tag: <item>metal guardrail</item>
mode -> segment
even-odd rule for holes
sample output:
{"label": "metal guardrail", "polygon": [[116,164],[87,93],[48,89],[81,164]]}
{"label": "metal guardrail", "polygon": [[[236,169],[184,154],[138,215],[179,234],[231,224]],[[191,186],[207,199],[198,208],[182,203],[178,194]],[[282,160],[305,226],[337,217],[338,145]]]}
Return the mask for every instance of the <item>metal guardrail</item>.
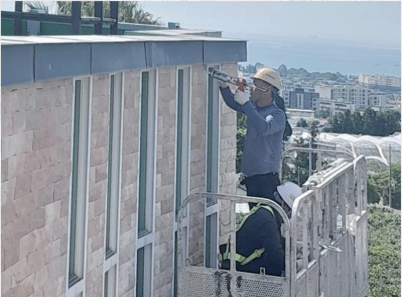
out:
{"label": "metal guardrail", "polygon": [[[291,278],[290,253],[289,220],[283,209],[276,203],[268,199],[233,195],[203,193],[191,195],[182,202],[178,215],[178,253],[177,257],[178,269],[178,297],[228,296],[239,297],[264,297],[268,296],[281,297],[288,297],[290,293]],[[235,257],[231,257],[230,266],[230,270],[223,270],[205,267],[202,263],[195,261],[196,257],[185,247],[191,233],[188,226],[198,226],[203,222],[196,222],[191,217],[191,213],[188,209],[201,202],[201,204],[208,199],[213,199],[219,202],[220,208],[220,216],[229,218],[228,223],[220,218],[217,232],[222,242],[227,242],[227,238],[231,238],[230,243],[230,251],[236,251],[236,216],[235,211],[237,203],[259,203],[267,205],[276,210],[279,214],[283,221],[283,229],[285,241],[285,276],[281,277],[248,273],[237,271],[236,266]],[[201,239],[197,236],[196,240]]]}
{"label": "metal guardrail", "polygon": [[296,147],[292,147],[282,152],[281,157],[280,163],[279,174],[280,178],[282,178],[283,168],[283,163],[284,159],[288,156],[290,152],[309,152],[316,153],[318,154],[318,158],[320,158],[322,153],[341,154],[343,154],[354,159],[354,155],[350,152],[344,151],[330,150],[324,149],[310,148]]}
{"label": "metal guardrail", "polygon": [[[366,160],[363,155],[352,161],[340,161],[325,171],[313,175],[306,184],[307,191],[297,198],[293,205],[290,221],[280,206],[273,201],[261,198],[206,193],[191,195],[182,202],[178,218],[178,297],[230,296],[237,297],[263,297],[318,297],[322,296],[339,297],[361,297],[366,296],[368,289],[367,195],[367,179]],[[217,235],[221,243],[227,242],[228,237],[233,238],[230,242],[230,251],[236,250],[236,215],[236,204],[250,202],[267,204],[277,210],[284,222],[286,266],[285,277],[279,277],[247,273],[236,271],[235,258],[231,257],[230,270],[205,267],[204,262],[199,260],[201,241],[206,239],[204,235],[197,234],[192,228],[200,229],[203,215],[196,204],[205,203],[209,199],[217,200],[218,204]],[[189,239],[198,241],[188,249]],[[190,219],[194,214],[196,219]]]}

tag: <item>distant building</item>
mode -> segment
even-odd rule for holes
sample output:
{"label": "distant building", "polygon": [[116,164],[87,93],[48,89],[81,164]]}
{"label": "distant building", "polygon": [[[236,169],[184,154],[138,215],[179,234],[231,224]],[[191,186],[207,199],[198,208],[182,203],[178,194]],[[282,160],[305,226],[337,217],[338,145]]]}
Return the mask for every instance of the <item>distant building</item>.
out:
{"label": "distant building", "polygon": [[331,114],[329,115],[332,116],[337,113],[342,112],[343,114],[346,110],[350,110],[353,113],[355,110],[355,105],[351,103],[337,102],[330,100],[324,99],[320,99],[319,102],[319,110],[322,111],[327,111]]}
{"label": "distant building", "polygon": [[357,86],[334,86],[318,85],[314,88],[316,92],[319,93],[320,103],[322,98],[325,102],[327,100],[345,104],[352,103],[356,110],[362,110],[366,109],[369,105],[369,99],[368,101],[370,90],[366,88]]}
{"label": "distant building", "polygon": [[372,107],[385,108],[387,107],[387,98],[386,94],[380,93],[371,93],[370,95],[369,93],[368,104],[368,105]]}
{"label": "distant building", "polygon": [[282,93],[285,103],[288,108],[297,109],[317,110],[317,103],[319,99],[319,94],[314,92],[309,92],[302,88],[296,88],[292,91],[283,91]]}
{"label": "distant building", "polygon": [[380,75],[378,74],[374,75],[366,74],[360,74],[358,80],[360,84],[366,87],[370,88],[374,88],[386,91],[399,91],[400,93],[401,87],[401,78],[384,75]]}
{"label": "distant building", "polygon": [[289,124],[293,127],[296,127],[297,124],[300,119],[303,119],[308,123],[314,120],[314,111],[306,109],[290,109],[290,108],[286,110],[287,112]]}

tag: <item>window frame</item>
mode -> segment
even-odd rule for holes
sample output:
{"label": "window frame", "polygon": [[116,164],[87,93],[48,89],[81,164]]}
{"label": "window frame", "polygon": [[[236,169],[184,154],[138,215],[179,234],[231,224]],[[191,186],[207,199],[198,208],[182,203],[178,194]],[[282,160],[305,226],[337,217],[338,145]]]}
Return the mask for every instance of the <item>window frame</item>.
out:
{"label": "window frame", "polygon": [[[181,125],[186,129],[189,129],[186,132],[188,138],[187,151],[188,152],[187,156],[188,162],[186,170],[188,180],[184,182],[187,184],[186,194],[181,193],[180,202],[184,200],[187,197],[181,197],[189,195],[190,191],[190,186],[191,174],[190,170],[191,160],[191,131],[192,127],[191,123],[192,107],[192,65],[187,65],[185,66],[176,67],[175,71],[176,75],[176,110],[175,129],[176,133],[175,150],[175,159],[174,192],[174,210],[173,232],[172,236],[173,240],[173,249],[174,253],[172,261],[173,269],[174,269],[172,291],[174,297],[177,292],[177,270],[175,264],[177,260],[177,247],[175,238],[178,238],[177,214],[178,210],[177,183],[178,176],[177,171],[178,141],[177,139],[179,115],[179,71],[183,71],[183,99],[184,101],[186,91],[184,87],[186,82],[185,77],[185,71],[187,71],[188,79],[188,119],[187,125],[185,124]],[[182,218],[183,236],[184,240],[183,241],[184,247],[183,260],[188,254],[188,236],[186,236],[189,224],[187,214]],[[186,212],[188,215],[189,209],[187,206]],[[182,186],[180,190],[184,190]],[[181,175],[181,182],[183,179]]]}
{"label": "window frame", "polygon": [[[91,141],[92,103],[92,76],[81,76],[73,78],[72,120],[71,139],[71,173],[70,182],[68,226],[67,249],[66,282],[66,297],[75,296],[79,294],[85,294],[85,282],[87,258],[87,240],[89,188]],[[78,263],[82,272],[79,272],[75,279],[71,279],[71,241],[72,231],[72,223],[73,193],[74,183],[73,178],[75,147],[76,115],[76,93],[77,81],[81,81],[80,92],[80,96],[79,125],[81,124],[82,111],[81,106],[82,102],[86,102],[86,133],[86,142],[85,146],[80,153],[80,133],[78,135],[78,143],[77,154],[84,154],[86,155],[80,157],[85,157],[84,164],[77,164],[77,183],[80,179],[80,177],[85,176],[86,180],[82,187],[84,187],[82,195],[85,195],[81,207],[86,208],[80,211],[80,216],[82,216],[83,223],[81,227],[81,238],[74,238],[76,250],[78,245],[82,247],[78,254],[74,253],[75,262],[73,266],[74,271]],[[78,126],[79,132],[83,129]],[[79,162],[80,156],[78,156],[77,162]],[[83,95],[86,96],[83,101]],[[78,168],[82,166],[86,166],[83,168]],[[76,216],[74,220],[78,220]],[[79,236],[75,233],[75,237]],[[77,191],[78,193],[78,184]]]}
{"label": "window frame", "polygon": [[[150,277],[147,281],[146,287],[150,289],[150,296],[153,296],[153,281],[154,267],[153,263],[154,255],[155,225],[155,209],[157,162],[156,163],[158,140],[158,98],[159,70],[154,68],[152,69],[145,69],[140,72],[140,89],[139,112],[138,143],[138,162],[137,166],[138,171],[137,182],[137,226],[135,231],[136,241],[137,239],[135,255],[136,254],[134,266],[135,266],[136,281],[134,285],[134,291],[136,295],[138,283],[137,281],[138,257],[139,250],[147,248],[151,251],[143,255],[147,257],[146,261],[151,265],[144,265],[144,267],[150,267]],[[147,102],[149,102],[149,94],[152,93],[154,104],[152,114],[153,118],[149,119],[150,109],[147,107],[147,116],[146,145],[146,153],[145,168],[151,167],[153,172],[146,171],[145,178],[152,177],[151,185],[146,179],[145,198],[145,213],[149,215],[145,217],[145,227],[148,223],[149,228],[148,232],[143,232],[139,229],[140,211],[140,183],[141,151],[141,147],[143,139],[141,141],[142,122],[143,78],[143,73],[148,73],[147,98]],[[149,134],[150,121],[154,123],[152,137],[151,141],[150,139]],[[148,148],[150,142],[153,144],[154,148],[149,155],[150,150]],[[149,160],[153,161],[152,166],[148,166]],[[151,198],[146,199],[150,193]],[[150,209],[151,215],[148,214]],[[150,88],[154,89],[150,92]]]}
{"label": "window frame", "polygon": [[[221,65],[207,65],[206,70],[207,91],[206,98],[206,143],[205,150],[206,154],[205,167],[205,192],[219,193],[220,183],[220,152],[221,146],[220,142],[221,124],[221,107],[222,101],[218,83],[209,74],[209,70],[212,68],[219,70],[221,69]],[[217,231],[215,235],[207,233],[215,227],[216,231],[217,230],[219,219],[219,204],[215,201],[206,200],[204,207],[204,239],[204,263],[205,267],[217,268],[218,262],[216,256],[218,254],[219,244],[219,235]],[[216,165],[211,168],[209,166],[209,161],[213,162],[213,156],[209,160],[209,153],[213,154],[216,153]],[[213,179],[216,174],[216,184],[209,187],[208,182],[208,176],[211,172],[211,179]],[[216,245],[216,251],[214,253],[209,246],[210,241],[214,245]],[[211,103],[214,104],[213,107],[217,107],[217,111],[211,115]],[[214,127],[209,125],[211,125],[214,123],[218,125],[215,127],[216,131],[213,131]],[[212,89],[210,84],[212,81]]]}

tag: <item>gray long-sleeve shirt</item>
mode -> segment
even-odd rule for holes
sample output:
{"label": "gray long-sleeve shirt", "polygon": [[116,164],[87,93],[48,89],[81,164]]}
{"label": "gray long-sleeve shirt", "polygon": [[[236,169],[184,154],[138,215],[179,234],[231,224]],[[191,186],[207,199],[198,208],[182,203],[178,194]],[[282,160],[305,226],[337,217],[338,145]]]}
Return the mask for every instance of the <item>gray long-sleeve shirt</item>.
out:
{"label": "gray long-sleeve shirt", "polygon": [[234,110],[246,114],[247,118],[247,133],[245,138],[242,161],[242,171],[245,176],[250,176],[269,173],[275,173],[279,172],[280,157],[282,150],[282,142],[286,121],[284,112],[272,102],[269,106],[263,107],[259,107],[250,101],[243,105],[243,106],[234,101],[234,96],[229,87],[225,88],[220,88],[224,100],[227,105]]}

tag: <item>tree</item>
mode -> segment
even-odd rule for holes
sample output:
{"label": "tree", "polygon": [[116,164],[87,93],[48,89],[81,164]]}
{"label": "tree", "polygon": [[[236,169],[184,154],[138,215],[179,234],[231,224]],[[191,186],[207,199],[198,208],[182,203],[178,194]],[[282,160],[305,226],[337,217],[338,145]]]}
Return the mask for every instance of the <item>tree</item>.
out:
{"label": "tree", "polygon": [[376,112],[372,109],[370,107],[366,109],[363,114],[363,134],[369,135],[373,135],[373,131],[375,131],[376,116]]}
{"label": "tree", "polygon": [[353,134],[355,133],[355,129],[353,120],[352,115],[350,111],[351,110],[346,110],[344,114],[344,123],[343,121],[344,132],[347,133]]}
{"label": "tree", "polygon": [[329,127],[325,130],[329,132],[340,133],[362,134],[376,136],[386,136],[394,134],[396,132],[400,132],[401,128],[401,113],[398,111],[390,110],[377,112],[369,107],[364,111],[363,116],[356,110],[352,115],[348,109],[344,114],[340,113],[336,114],[328,120]]}
{"label": "tree", "polygon": [[367,181],[367,199],[368,203],[374,204],[375,203],[379,203],[381,197],[380,190],[375,180],[372,176],[369,176],[368,180]]}
{"label": "tree", "polygon": [[341,113],[336,113],[333,117],[328,120],[328,122],[331,128],[331,132],[338,133],[343,133],[344,131],[344,115]]}
{"label": "tree", "polygon": [[288,71],[286,65],[282,64],[278,67],[278,73],[279,73],[281,77],[286,77],[288,73]]}
{"label": "tree", "polygon": [[401,243],[401,219],[399,215],[388,212],[375,208],[369,208],[368,221],[368,231],[369,281],[369,289],[370,287],[369,297],[400,297],[401,283],[400,255]]}
{"label": "tree", "polygon": [[257,71],[258,71],[265,66],[263,65],[265,64],[263,64],[259,62],[258,61],[255,65],[256,72]]}
{"label": "tree", "polygon": [[[295,183],[301,185],[305,183],[309,176],[309,152],[298,152],[293,156],[289,156],[285,158],[282,169],[283,174],[282,181],[290,181]],[[308,148],[310,144],[302,138],[295,139],[295,147],[301,147]],[[315,167],[315,163],[313,160],[312,166],[313,164],[313,170]],[[312,154],[314,161],[315,154]]]}
{"label": "tree", "polygon": [[236,173],[240,173],[241,171],[241,162],[243,153],[244,143],[245,138],[247,130],[246,123],[246,118],[244,114],[242,113],[237,113],[237,133],[236,137],[237,143],[236,166]]}
{"label": "tree", "polygon": [[354,129],[354,134],[362,134],[363,130],[362,117],[360,113],[361,112],[356,111],[352,114],[352,118]]}
{"label": "tree", "polygon": [[300,118],[297,123],[296,126],[297,127],[303,127],[303,128],[308,126],[308,125],[307,121],[303,118]]}
{"label": "tree", "polygon": [[[144,11],[141,5],[136,1],[119,1],[119,5],[118,18],[119,22],[137,23],[144,24],[158,25],[162,25],[158,18],[154,19],[152,14]],[[57,1],[57,8],[58,14],[65,15],[71,15],[72,3],[71,1]],[[81,8],[81,12],[83,16],[94,16],[94,1],[82,1]],[[110,9],[109,2],[103,2],[103,13],[105,17],[110,17]]]}
{"label": "tree", "polygon": [[39,1],[28,1],[23,3],[28,7],[28,11],[37,10],[41,10],[45,11],[45,14],[48,14],[49,12],[49,6],[44,3],[45,2]]}
{"label": "tree", "polygon": [[317,135],[318,137],[319,132],[318,127],[317,127],[319,123],[318,121],[312,121],[311,123],[310,121],[309,127],[309,131],[313,141],[314,143],[316,140]]}
{"label": "tree", "polygon": [[401,195],[400,191],[401,187],[401,163],[396,163],[391,165],[391,197],[392,205],[390,205],[389,192],[390,181],[389,180],[389,167],[383,169],[375,175],[369,177],[368,182],[368,201],[371,203],[376,203],[377,199],[379,200],[378,196],[383,197],[383,201],[385,205],[389,205],[394,208],[400,209],[400,205]]}

